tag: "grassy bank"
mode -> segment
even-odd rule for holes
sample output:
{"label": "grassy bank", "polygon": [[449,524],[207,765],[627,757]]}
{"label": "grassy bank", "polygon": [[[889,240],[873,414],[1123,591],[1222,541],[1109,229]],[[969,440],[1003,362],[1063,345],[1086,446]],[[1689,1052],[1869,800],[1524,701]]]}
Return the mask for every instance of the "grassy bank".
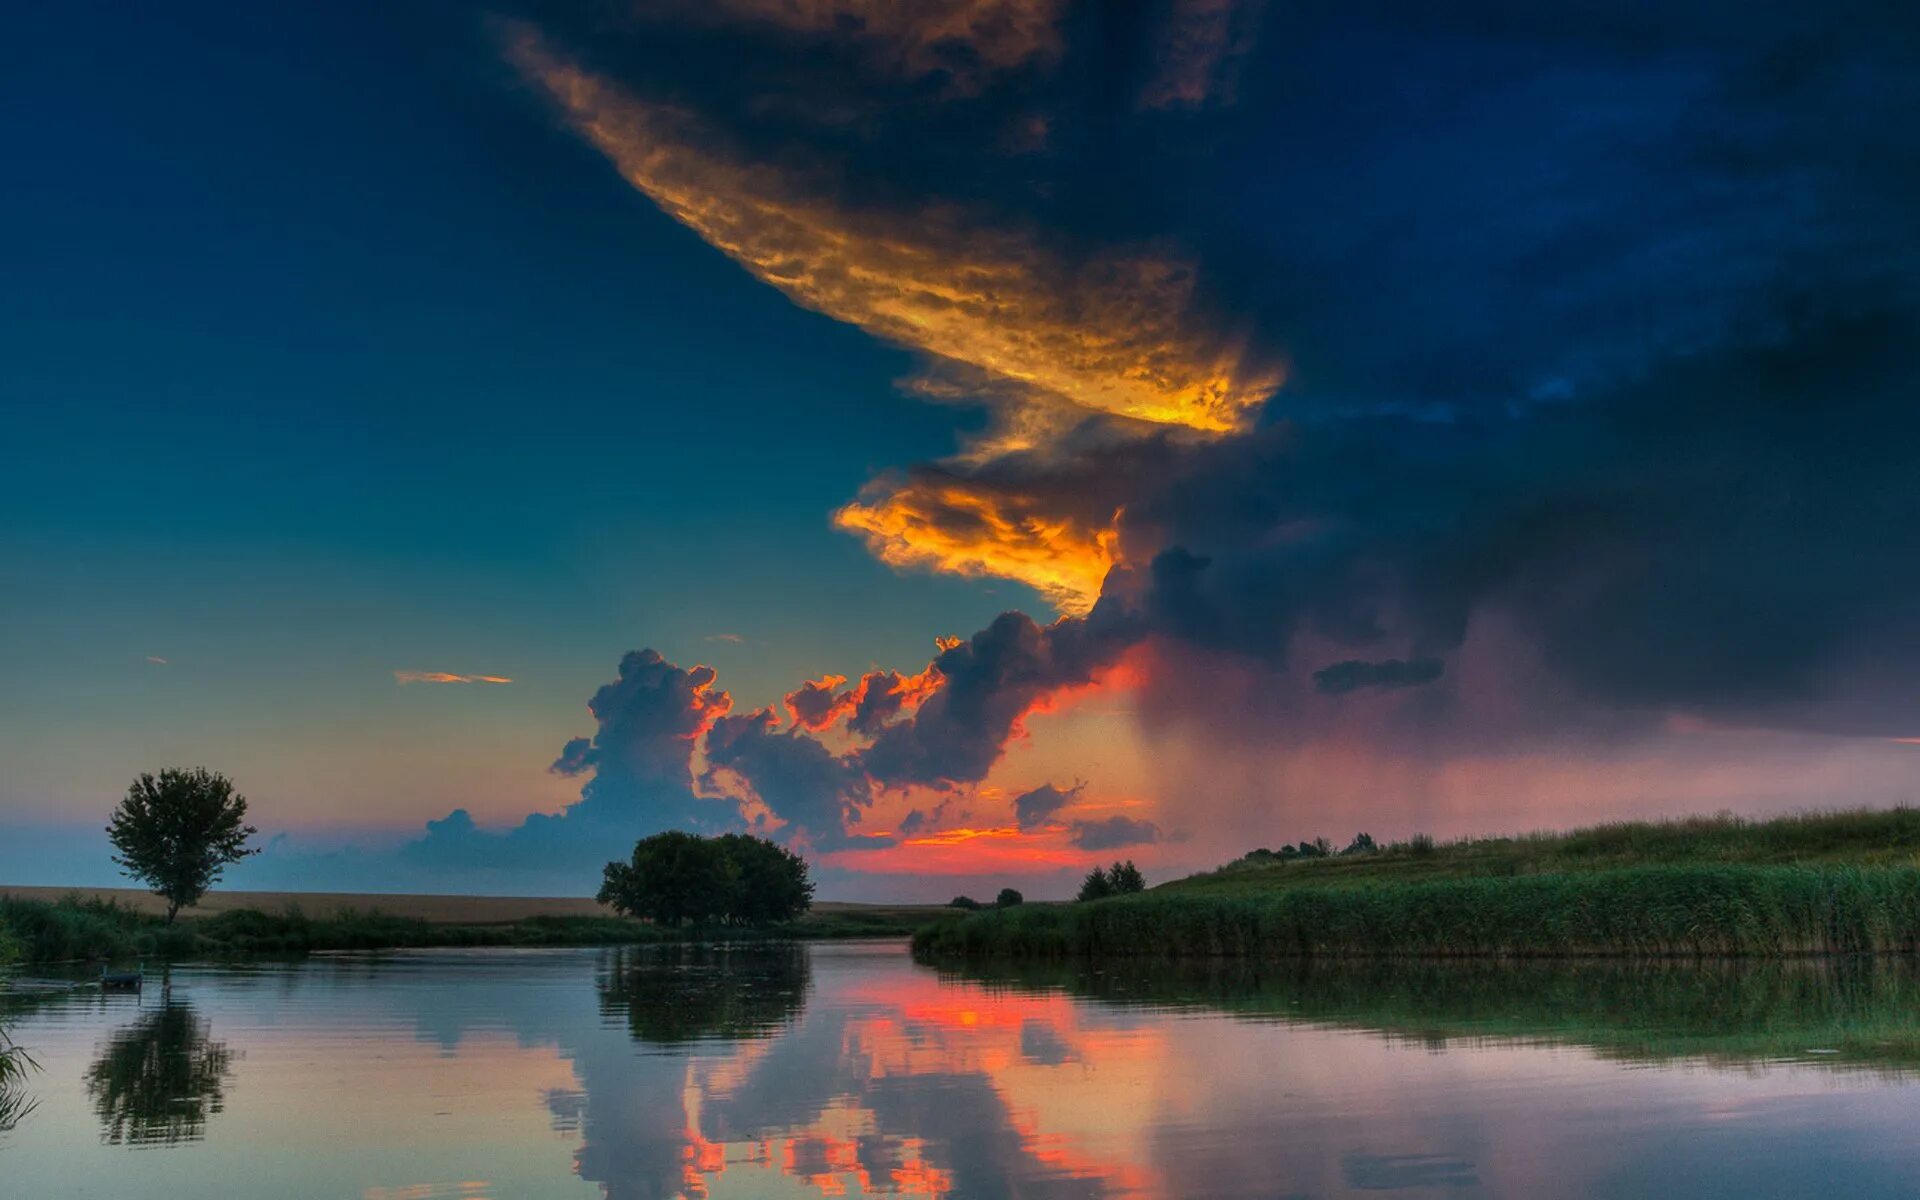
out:
{"label": "grassy bank", "polygon": [[1904,809],[1801,816],[1760,823],[1724,818],[1611,825],[1564,834],[1478,839],[1443,845],[1418,841],[1365,854],[1273,862],[1260,856],[1134,896],[1074,905],[1036,906],[942,922],[916,936],[916,949],[929,956],[1053,959],[1141,956],[1277,959],[1308,957],[1770,956],[1913,951],[1920,940],[1920,811]]}
{"label": "grassy bank", "polygon": [[233,908],[207,916],[183,917],[171,926],[156,916],[112,900],[72,898],[53,901],[0,897],[0,942],[11,942],[23,963],[302,954],[317,951],[450,947],[619,945],[762,938],[830,938],[906,936],[926,919],[926,909],[837,906],[770,929],[667,929],[612,915],[535,915],[486,923],[440,921],[339,907],[315,917],[295,908],[277,912]]}

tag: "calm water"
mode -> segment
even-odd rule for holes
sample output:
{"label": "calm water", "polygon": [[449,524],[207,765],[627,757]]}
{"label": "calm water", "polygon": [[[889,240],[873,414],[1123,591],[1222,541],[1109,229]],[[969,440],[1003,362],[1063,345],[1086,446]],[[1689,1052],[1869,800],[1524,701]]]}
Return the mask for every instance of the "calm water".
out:
{"label": "calm water", "polygon": [[1608,1196],[1911,1196],[1920,1190],[1920,982],[1894,967],[1651,970],[1443,968],[1214,974],[1036,973],[993,979],[946,977],[911,962],[901,945],[833,945],[767,953],[455,952],[317,959],[291,966],[176,969],[165,991],[13,1004],[6,1020],[41,1064],[23,1096],[36,1106],[0,1139],[0,1194],[12,1196],[402,1198],[917,1196],[980,1197]]}

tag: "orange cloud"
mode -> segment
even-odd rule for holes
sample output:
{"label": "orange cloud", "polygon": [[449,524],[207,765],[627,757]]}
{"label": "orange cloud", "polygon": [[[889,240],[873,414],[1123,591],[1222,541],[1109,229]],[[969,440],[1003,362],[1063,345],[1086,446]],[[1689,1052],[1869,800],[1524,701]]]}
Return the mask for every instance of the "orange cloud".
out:
{"label": "orange cloud", "polygon": [[872,554],[894,567],[926,569],[973,578],[988,576],[1011,579],[1031,586],[1062,614],[1081,615],[1091,609],[1115,557],[1117,511],[1102,526],[1090,527],[1076,518],[1048,512],[1039,501],[968,486],[963,479],[949,478],[878,479],[833,516],[836,526],[860,534]]}
{"label": "orange cloud", "polygon": [[393,671],[394,678],[401,685],[420,683],[449,684],[509,684],[513,682],[512,677],[472,674],[459,674],[446,672],[402,669]]}
{"label": "orange cloud", "polygon": [[686,110],[645,101],[560,57],[530,27],[518,26],[507,53],[521,71],[545,90],[577,132],[606,155],[630,184],[756,276],[800,304],[885,339],[1013,385],[1022,393],[1088,410],[1217,432],[1239,428],[1279,381],[1271,371],[1242,368],[1243,348],[1196,320],[1196,272],[1190,262],[1167,247],[1150,246],[1070,257],[1053,251],[1030,231],[978,223],[953,205],[931,202],[914,211],[859,210],[840,203],[796,169],[746,159]]}

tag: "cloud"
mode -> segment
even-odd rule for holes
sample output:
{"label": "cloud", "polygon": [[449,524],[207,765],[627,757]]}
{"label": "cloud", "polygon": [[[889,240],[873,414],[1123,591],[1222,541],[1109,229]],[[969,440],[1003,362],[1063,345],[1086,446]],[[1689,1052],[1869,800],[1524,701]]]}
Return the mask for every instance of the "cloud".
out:
{"label": "cloud", "polygon": [[[1440,773],[1475,754],[1651,736],[1677,711],[1714,723],[1908,737],[1920,719],[1907,682],[1920,662],[1920,559],[1896,551],[1920,517],[1911,471],[1920,305],[1909,213],[1920,157],[1877,116],[1920,99],[1911,45],[1768,10],[1751,13],[1737,40],[1695,11],[1529,13],[1501,4],[1299,9],[1169,0],[1110,16],[1096,45],[1052,5],[950,4],[912,14],[834,0],[795,6],[732,0],[699,15],[688,6],[641,39],[513,30],[511,59],[634,189],[793,302],[923,356],[914,394],[988,408],[990,419],[944,459],[880,472],[833,519],[889,565],[1031,585],[1061,618],[1012,613],[941,649],[925,667],[804,682],[785,698],[793,727],[777,729],[768,710],[708,723],[709,789],[728,787],[751,814],[810,838],[852,837],[876,794],[966,791],[993,771],[1032,714],[1124,675],[1146,729],[1210,771],[1245,774],[1246,820],[1274,819],[1268,780],[1403,751]],[[681,51],[694,45],[772,56],[778,79],[756,85]],[[1076,842],[1159,833],[1152,820],[1072,824]],[[1021,828],[940,843],[1052,852]],[[582,738],[557,766],[611,777],[595,741]],[[900,824],[915,844],[951,834],[916,807]],[[1396,85],[1358,108],[1350,96],[1386,62]],[[1161,803],[1194,806],[1186,770],[1170,772]],[[1047,130],[1012,150],[1011,129]]]}
{"label": "cloud", "polygon": [[790,169],[770,159],[747,157],[687,109],[652,103],[561,54],[530,26],[516,26],[507,51],[515,65],[546,92],[575,130],[607,156],[630,184],[743,267],[799,304],[891,341],[1057,404],[1215,432],[1239,428],[1279,381],[1274,369],[1246,364],[1242,339],[1220,335],[1202,316],[1195,265],[1171,247],[1147,244],[1066,256],[1021,224],[979,218],[957,203],[932,201],[901,210],[852,204],[835,196],[824,172]]}
{"label": "cloud", "polygon": [[1017,796],[1013,803],[1017,824],[1021,829],[1032,829],[1045,824],[1061,810],[1078,799],[1084,789],[1084,784],[1061,790],[1049,782]]}
{"label": "cloud", "polygon": [[785,696],[785,704],[791,720],[798,727],[818,731],[831,727],[854,709],[856,702],[852,693],[842,693],[835,691],[846,683],[846,677],[838,675],[827,675],[818,680],[804,682],[799,688]]}
{"label": "cloud", "polygon": [[483,684],[502,685],[514,682],[510,677],[475,674],[460,674],[436,671],[397,669],[392,672],[394,679],[401,685],[421,683],[440,684]]}
{"label": "cloud", "polygon": [[745,643],[746,639],[742,635],[734,633],[719,633],[706,636],[704,640],[710,642],[718,642],[738,645]]}
{"label": "cloud", "polygon": [[731,710],[731,696],[716,686],[716,674],[710,666],[679,667],[649,648],[627,653],[620,661],[617,678],[598,689],[587,705],[598,726],[593,734],[568,740],[550,768],[559,775],[586,776],[579,800],[557,815],[534,813],[517,826],[498,834],[479,829],[463,809],[427,826],[426,836],[402,848],[401,860],[426,868],[503,867],[552,871],[597,869],[637,837],[671,828],[706,830],[734,827],[741,821],[736,800],[696,795],[692,757],[701,738]]}
{"label": "cloud", "polygon": [[145,660],[148,664],[164,666],[170,665],[169,660],[163,657],[152,655],[146,655]]}
{"label": "cloud", "polygon": [[856,836],[853,832],[872,796],[866,779],[855,764],[831,752],[819,741],[796,728],[782,732],[772,708],[717,719],[705,741],[708,788],[729,791],[727,775],[745,786],[746,797],[763,805],[785,830],[783,836],[800,838],[815,849],[872,848],[891,843],[888,837]]}
{"label": "cloud", "polygon": [[1077,820],[1071,823],[1071,840],[1074,845],[1084,850],[1097,851],[1159,842],[1162,838],[1160,827],[1149,821],[1116,815],[1107,818],[1091,820]]}
{"label": "cloud", "polygon": [[1361,689],[1374,688],[1392,689],[1418,686],[1436,681],[1443,673],[1444,665],[1437,657],[1411,660],[1390,659],[1376,662],[1361,660],[1343,660],[1315,672],[1313,678],[1318,689],[1323,693],[1337,695]]}

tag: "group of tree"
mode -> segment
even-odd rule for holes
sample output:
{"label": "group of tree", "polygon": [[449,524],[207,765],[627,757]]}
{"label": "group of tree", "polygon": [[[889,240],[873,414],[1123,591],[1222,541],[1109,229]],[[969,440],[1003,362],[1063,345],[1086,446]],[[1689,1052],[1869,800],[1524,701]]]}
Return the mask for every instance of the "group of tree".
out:
{"label": "group of tree", "polygon": [[792,920],[810,910],[814,890],[805,861],[789,850],[763,838],[734,832],[710,838],[680,831],[668,831],[638,840],[628,861],[607,863],[597,899],[623,913],[669,926],[695,925],[764,926]]}
{"label": "group of tree", "polygon": [[1107,868],[1096,866],[1084,879],[1077,896],[1080,901],[1096,900],[1114,896],[1144,892],[1146,885],[1144,877],[1131,859],[1121,862],[1117,861]]}
{"label": "group of tree", "polygon": [[1004,887],[999,892],[991,905],[986,905],[966,895],[958,895],[950,902],[949,907],[972,911],[977,911],[987,908],[1009,908],[1024,903],[1024,895],[1013,887]]}

